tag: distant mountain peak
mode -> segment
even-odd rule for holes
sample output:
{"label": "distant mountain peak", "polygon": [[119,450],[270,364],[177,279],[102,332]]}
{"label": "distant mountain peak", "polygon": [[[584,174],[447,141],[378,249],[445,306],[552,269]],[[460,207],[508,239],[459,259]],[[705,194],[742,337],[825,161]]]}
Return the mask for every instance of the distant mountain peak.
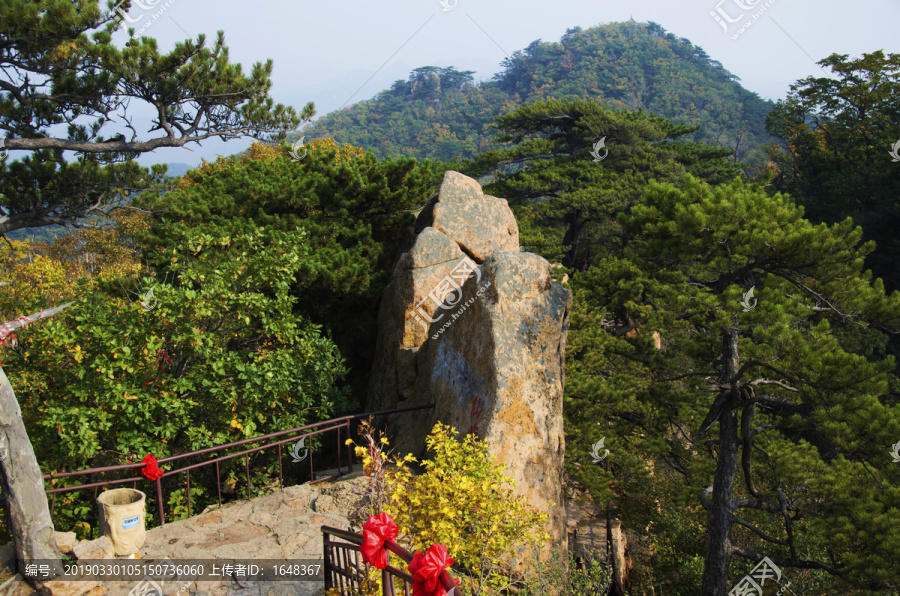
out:
{"label": "distant mountain peak", "polygon": [[579,27],[568,29],[559,42],[534,41],[502,62],[502,70],[489,81],[474,84],[471,71],[459,71],[452,67],[426,66],[414,69],[407,80],[400,79],[373,98],[321,117],[306,133],[309,138],[333,137],[338,143],[348,143],[372,150],[379,158],[391,155],[448,160],[454,157],[469,158],[492,147],[494,117],[512,111],[515,106],[539,100],[581,98],[594,100],[610,108],[649,111],[678,123],[702,127],[690,139],[740,149],[739,158],[749,158],[770,140],[765,130],[765,118],[773,104],[742,87],[735,77],[701,48],[668,32],[657,23],[630,20],[583,29]]}

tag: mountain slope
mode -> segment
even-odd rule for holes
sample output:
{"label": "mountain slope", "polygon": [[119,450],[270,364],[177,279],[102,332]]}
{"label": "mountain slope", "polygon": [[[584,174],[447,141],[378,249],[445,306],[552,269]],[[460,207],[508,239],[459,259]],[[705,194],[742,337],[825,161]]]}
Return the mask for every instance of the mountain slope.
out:
{"label": "mountain slope", "polygon": [[[614,109],[647,110],[680,123],[701,127],[692,139],[735,149],[740,160],[759,156],[758,147],[771,141],[765,130],[765,116],[774,104],[743,88],[731,74],[690,41],[666,32],[659,24],[630,22],[604,25],[583,30],[577,27],[567,31],[558,44],[536,41],[502,62],[503,70],[491,81],[474,85],[470,72],[430,66],[414,69],[408,81],[399,80],[375,97],[322,117],[306,132],[307,138],[333,137],[340,143],[349,143],[370,149],[378,156],[400,155],[448,160],[455,156],[467,158],[492,147],[494,116],[509,112],[517,105],[543,99],[592,99]],[[299,134],[289,136],[289,142],[299,139]]]}

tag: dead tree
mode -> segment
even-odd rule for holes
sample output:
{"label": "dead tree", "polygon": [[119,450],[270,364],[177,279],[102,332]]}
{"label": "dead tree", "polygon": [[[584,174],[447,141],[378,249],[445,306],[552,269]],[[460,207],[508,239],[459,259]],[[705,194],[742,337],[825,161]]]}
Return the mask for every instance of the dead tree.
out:
{"label": "dead tree", "polygon": [[[51,576],[63,575],[61,559],[50,514],[42,476],[32,445],[26,432],[19,405],[10,382],[0,365],[0,440],[3,448],[0,453],[0,481],[6,501],[10,528],[14,541],[19,572],[23,570],[26,564],[39,561],[50,566]],[[53,315],[72,304],[70,303],[0,325],[0,345],[14,340],[13,331],[36,321]]]}

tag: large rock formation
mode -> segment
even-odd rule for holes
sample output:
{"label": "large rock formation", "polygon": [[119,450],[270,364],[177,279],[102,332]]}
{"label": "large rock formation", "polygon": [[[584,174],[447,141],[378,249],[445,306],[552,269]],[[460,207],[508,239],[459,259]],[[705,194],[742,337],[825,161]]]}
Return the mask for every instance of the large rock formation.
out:
{"label": "large rock formation", "polygon": [[402,452],[420,453],[424,439],[438,420],[464,433],[474,433],[486,442],[493,457],[507,466],[507,473],[517,484],[517,492],[535,507],[550,514],[549,532],[556,547],[564,551],[566,540],[563,473],[564,443],[562,408],[564,351],[572,299],[569,291],[551,281],[548,261],[530,253],[500,252],[489,257],[481,267],[481,279],[471,278],[463,287],[461,304],[444,325],[433,324],[429,338],[416,354],[416,378],[413,395],[398,406],[436,403],[435,409],[391,416],[390,430]]}
{"label": "large rock formation", "polygon": [[415,352],[426,340],[431,319],[448,316],[440,306],[454,288],[446,279],[455,271],[460,273],[449,279],[459,281],[477,263],[482,263],[487,255],[501,251],[518,251],[518,227],[506,200],[484,195],[477,181],[454,171],[447,171],[439,189],[419,215],[416,222],[417,235],[411,248],[401,256],[383,296],[378,319],[379,332],[368,395],[369,411],[395,409],[399,401],[410,398],[415,377],[414,362]]}
{"label": "large rock formation", "polygon": [[388,432],[402,453],[424,454],[424,439],[438,420],[454,427],[462,434],[474,433],[485,441],[494,457],[507,466],[507,474],[516,482],[518,494],[551,517],[547,528],[552,542],[545,551],[567,551],[563,474],[564,441],[562,411],[564,353],[572,293],[550,280],[551,264],[537,255],[519,252],[516,222],[504,200],[483,195],[477,182],[453,171],[447,173],[439,192],[419,215],[416,229],[420,231],[410,251],[401,257],[384,297],[379,316],[379,341],[370,391],[370,411],[436,403],[435,409],[388,416]]}

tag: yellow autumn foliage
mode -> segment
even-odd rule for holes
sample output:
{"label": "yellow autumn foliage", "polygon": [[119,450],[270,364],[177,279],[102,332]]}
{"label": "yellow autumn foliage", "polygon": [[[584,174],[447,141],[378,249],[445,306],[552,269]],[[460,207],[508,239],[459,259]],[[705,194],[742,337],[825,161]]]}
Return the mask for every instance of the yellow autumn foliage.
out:
{"label": "yellow autumn foliage", "polygon": [[[11,285],[0,286],[0,322],[26,314],[22,309],[30,305],[54,306],[93,290],[98,282],[119,279],[130,280],[139,279],[145,271],[130,240],[133,234],[149,225],[144,214],[119,213],[114,226],[100,229],[79,229],[50,243],[26,241],[0,241],[0,282],[7,282]],[[87,286],[79,287],[78,283],[82,279],[87,281]]]}
{"label": "yellow autumn foliage", "polygon": [[[460,587],[465,594],[498,594],[520,578],[510,577],[502,564],[521,549],[531,549],[549,537],[540,530],[549,521],[549,516],[529,506],[524,499],[514,495],[515,483],[504,472],[502,464],[493,460],[485,443],[470,434],[460,441],[456,430],[438,422],[425,442],[434,457],[421,463],[426,472],[416,475],[409,467],[417,461],[412,455],[392,458],[390,467],[384,466],[384,481],[387,486],[387,500],[384,511],[392,516],[400,529],[399,538],[411,546],[414,551],[424,552],[433,542],[447,546],[450,555],[465,572]],[[357,446],[354,451],[363,461],[366,469],[371,469],[377,458],[387,460],[380,451],[374,454],[371,443],[368,448]]]}

